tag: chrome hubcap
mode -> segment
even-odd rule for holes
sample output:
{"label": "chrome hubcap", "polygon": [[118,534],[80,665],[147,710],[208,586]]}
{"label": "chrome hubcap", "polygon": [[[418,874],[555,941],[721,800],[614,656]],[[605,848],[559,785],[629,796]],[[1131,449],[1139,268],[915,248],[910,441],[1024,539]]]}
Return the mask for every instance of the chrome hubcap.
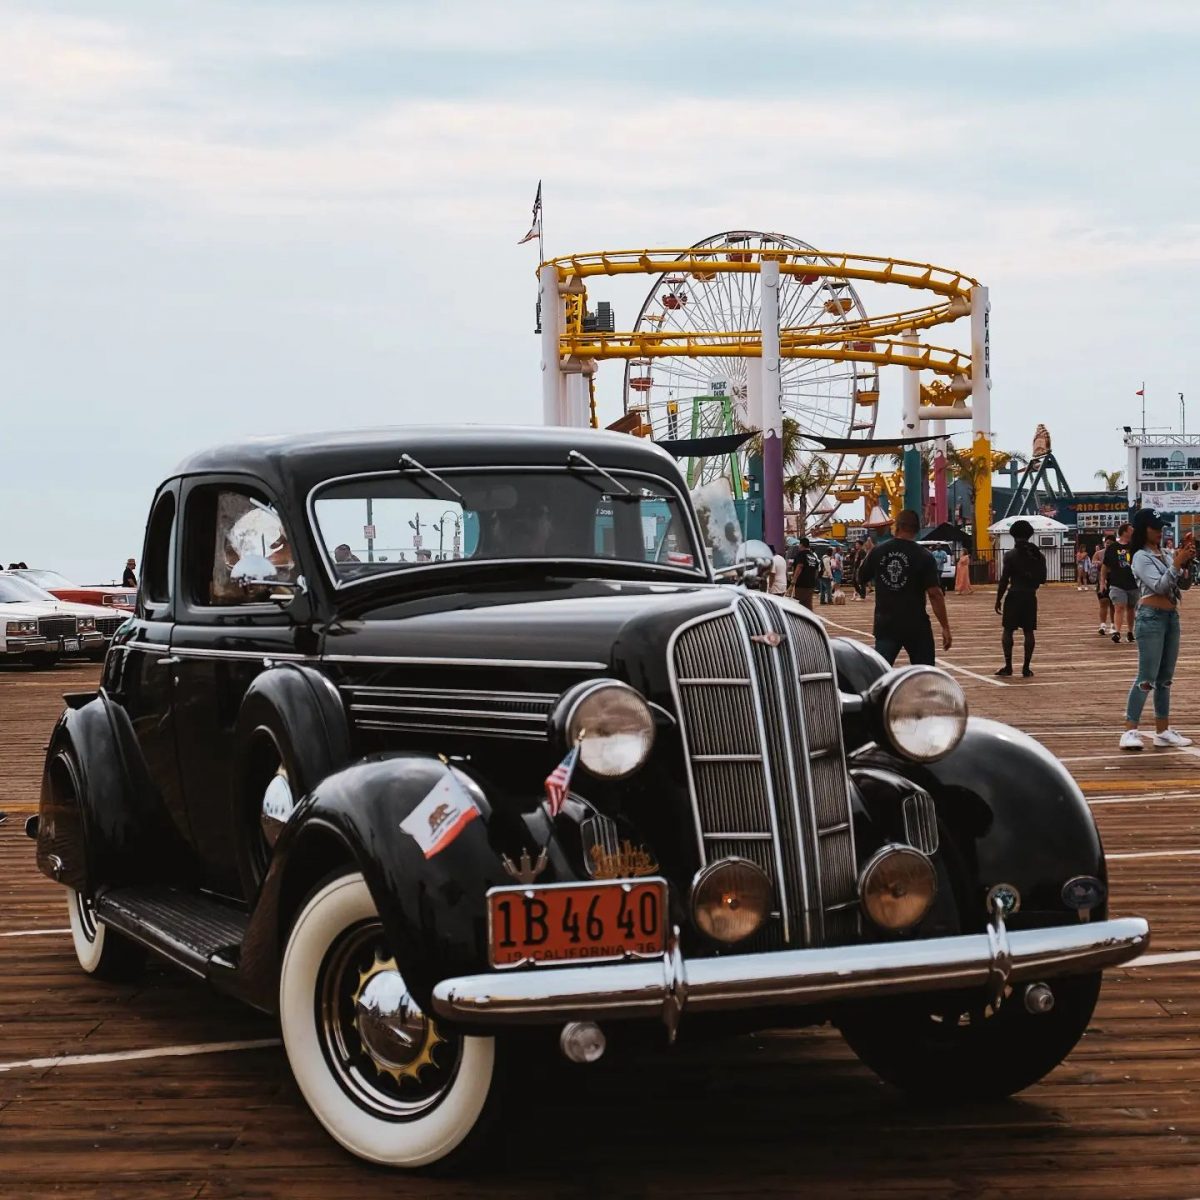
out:
{"label": "chrome hubcap", "polygon": [[418,1077],[422,1067],[430,1064],[432,1048],[440,1041],[432,1025],[408,993],[403,979],[393,962],[380,965],[380,969],[366,978],[355,1001],[355,1023],[364,1047],[379,1068],[398,1076]]}
{"label": "chrome hubcap", "polygon": [[317,1001],[320,1038],[326,1060],[344,1090],[365,1110],[388,1119],[411,1120],[436,1107],[453,1083],[461,1061],[462,1038],[440,1034],[435,1022],[426,1016],[412,998],[394,959],[388,953],[381,925],[372,923],[350,931],[329,951],[319,977]]}

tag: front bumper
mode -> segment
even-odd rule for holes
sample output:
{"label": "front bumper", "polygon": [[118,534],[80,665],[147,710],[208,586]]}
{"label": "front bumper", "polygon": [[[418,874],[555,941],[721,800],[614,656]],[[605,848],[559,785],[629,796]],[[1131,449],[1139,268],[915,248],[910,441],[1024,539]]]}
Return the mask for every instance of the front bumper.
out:
{"label": "front bumper", "polygon": [[986,988],[998,999],[1007,984],[1089,973],[1134,959],[1149,946],[1149,924],[1138,917],[1011,932],[999,921],[982,934],[747,955],[684,959],[674,943],[660,960],[571,968],[546,968],[445,979],[433,989],[433,1008],[442,1018],[489,1026],[553,1023],[573,1019],[663,1019],[673,1033],[685,1008],[701,1012],[759,1007],[805,1006],[909,992]]}
{"label": "front bumper", "polygon": [[70,640],[78,640],[78,650],[64,651],[65,638],[59,637],[47,638],[41,635],[21,636],[10,635],[6,638],[2,652],[5,657],[29,660],[48,655],[76,654],[86,656],[104,648],[108,640],[102,633],[92,631],[70,636]]}
{"label": "front bumper", "polygon": [[57,652],[59,644],[58,639],[51,641],[39,635],[29,636],[8,635],[4,644],[4,656],[11,658],[24,658],[53,652]]}

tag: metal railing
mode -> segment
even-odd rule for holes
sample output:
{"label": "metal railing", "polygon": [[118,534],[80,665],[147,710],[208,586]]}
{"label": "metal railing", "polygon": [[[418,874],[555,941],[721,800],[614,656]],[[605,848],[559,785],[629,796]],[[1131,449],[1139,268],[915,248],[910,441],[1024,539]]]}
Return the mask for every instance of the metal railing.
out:
{"label": "metal railing", "polygon": [[[1074,545],[1066,544],[1060,547],[1042,548],[1047,569],[1046,583],[1077,583],[1077,570]],[[997,583],[1003,568],[1003,560],[1007,550],[994,547],[986,551],[972,553],[971,578],[972,583]],[[1093,574],[1084,581],[1095,583],[1095,578]]]}

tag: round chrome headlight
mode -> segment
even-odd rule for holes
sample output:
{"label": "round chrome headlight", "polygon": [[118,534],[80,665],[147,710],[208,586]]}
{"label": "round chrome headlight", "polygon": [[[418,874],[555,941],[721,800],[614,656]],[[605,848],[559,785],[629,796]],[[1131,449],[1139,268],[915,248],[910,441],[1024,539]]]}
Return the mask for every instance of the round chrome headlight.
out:
{"label": "round chrome headlight", "polygon": [[968,713],[967,699],[960,685],[944,671],[934,667],[920,666],[905,670],[883,685],[882,722],[885,735],[895,750],[906,757],[921,762],[935,761],[950,753],[960,742],[965,732]]}
{"label": "round chrome headlight", "polygon": [[565,735],[569,745],[579,745],[579,761],[590,772],[603,778],[620,778],[635,772],[648,759],[654,740],[655,728],[653,716],[647,703],[635,689],[623,683],[606,680],[584,691],[570,704],[565,723]]}
{"label": "round chrome headlight", "polygon": [[758,930],[771,911],[772,888],[769,878],[757,865],[745,859],[733,857],[717,861],[702,868],[694,878],[691,890],[691,909],[695,926],[707,936],[725,943],[733,943],[745,939]]}
{"label": "round chrome headlight", "polygon": [[936,874],[929,858],[913,848],[893,845],[884,847],[869,861],[860,878],[859,885],[860,899],[863,910],[876,925],[884,929],[898,931],[912,928],[925,917],[936,895]]}

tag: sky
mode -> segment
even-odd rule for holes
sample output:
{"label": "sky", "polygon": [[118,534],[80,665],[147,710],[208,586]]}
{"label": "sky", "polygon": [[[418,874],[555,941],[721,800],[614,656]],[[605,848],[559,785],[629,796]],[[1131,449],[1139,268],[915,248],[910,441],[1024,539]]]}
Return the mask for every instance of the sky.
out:
{"label": "sky", "polygon": [[[54,568],[85,582],[111,579],[140,547],[155,485],[190,451],[246,435],[427,421],[539,422],[539,344],[534,332],[536,245],[521,245],[538,179],[544,180],[546,253],[689,244],[726,228],[774,230],[824,248],[952,266],[991,288],[993,426],[999,447],[1025,450],[1042,421],[1075,489],[1091,488],[1094,471],[1124,466],[1121,425],[1142,423],[1136,391],[1146,381],[1148,427],[1178,427],[1178,392],[1189,393],[1200,250],[1199,5],[1183,2],[880,2],[602,3],[249,0],[107,0],[106,4],[0,1],[0,559]],[[646,283],[592,289],[615,305],[618,328],[632,326]],[[879,432],[899,429],[899,369],[884,370]],[[621,414],[619,364],[603,364],[599,386],[603,423]],[[967,324],[930,340],[966,347]],[[1193,423],[1200,432],[1200,388],[1193,390]]]}

